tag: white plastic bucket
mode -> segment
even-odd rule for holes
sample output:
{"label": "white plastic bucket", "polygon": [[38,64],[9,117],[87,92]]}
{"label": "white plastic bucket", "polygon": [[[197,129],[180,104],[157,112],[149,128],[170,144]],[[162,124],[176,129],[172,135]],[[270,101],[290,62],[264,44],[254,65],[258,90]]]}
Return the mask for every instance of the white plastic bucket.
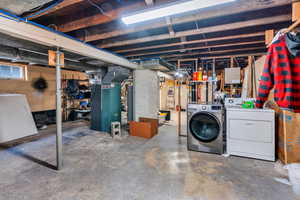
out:
{"label": "white plastic bucket", "polygon": [[293,190],[296,194],[300,196],[300,164],[291,164],[287,166],[289,175],[289,178],[293,188]]}

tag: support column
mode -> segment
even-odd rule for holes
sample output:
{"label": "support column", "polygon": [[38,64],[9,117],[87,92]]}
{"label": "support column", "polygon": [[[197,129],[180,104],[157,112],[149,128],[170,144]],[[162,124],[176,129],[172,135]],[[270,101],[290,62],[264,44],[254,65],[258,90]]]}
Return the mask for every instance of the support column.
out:
{"label": "support column", "polygon": [[[178,100],[178,104],[176,109],[178,109],[178,114],[177,118],[178,122],[177,129],[178,136],[180,139],[181,135],[181,83],[179,79],[181,78],[177,79],[177,83],[176,83],[178,87],[178,94],[177,96]],[[180,68],[181,62],[179,59],[177,62],[177,70],[181,69]]]}
{"label": "support column", "polygon": [[178,135],[179,137],[183,136],[181,134],[181,82],[182,81],[178,80]]}
{"label": "support column", "polygon": [[61,65],[60,61],[61,53],[59,50],[59,48],[57,48],[56,55],[56,125],[57,129],[56,136],[56,144],[57,164],[57,170],[61,170],[62,168],[63,163],[62,146],[62,110],[61,106],[62,102],[61,97]]}
{"label": "support column", "polygon": [[214,100],[215,90],[217,86],[217,82],[215,81],[217,77],[216,72],[216,62],[215,58],[213,58],[212,69],[212,103],[214,103]]}

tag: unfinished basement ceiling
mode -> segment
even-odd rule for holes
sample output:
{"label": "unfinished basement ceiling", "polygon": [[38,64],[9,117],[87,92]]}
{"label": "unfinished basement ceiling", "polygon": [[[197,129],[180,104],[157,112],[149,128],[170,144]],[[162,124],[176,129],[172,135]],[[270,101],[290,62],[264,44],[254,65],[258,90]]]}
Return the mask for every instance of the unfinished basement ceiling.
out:
{"label": "unfinished basement ceiling", "polygon": [[[259,56],[266,53],[266,47],[264,41],[265,30],[272,29],[278,30],[286,27],[291,24],[291,20],[292,0],[237,0],[234,2],[173,16],[168,19],[160,19],[134,25],[124,25],[120,19],[123,15],[157,6],[167,5],[168,3],[181,2],[177,0],[87,0],[65,0],[59,3],[59,1],[45,2],[47,6],[58,2],[58,4],[41,12],[37,10],[26,15],[21,15],[33,21],[70,35],[94,46],[99,47],[123,56],[131,60],[140,60],[161,58],[171,63],[175,64],[178,59],[193,58],[207,59],[233,56],[242,58],[240,64],[245,64],[248,55],[252,55]],[[45,8],[42,3],[41,8]],[[9,5],[13,4],[14,0]]]}
{"label": "unfinished basement ceiling", "polygon": [[174,63],[181,58],[199,58],[206,59],[214,57],[231,56],[238,56],[246,58],[249,55],[263,55],[266,51],[266,47],[264,41],[264,31],[268,29],[280,29],[286,27],[291,24],[291,6],[292,0],[237,0],[234,2],[190,12],[178,15],[172,16],[167,20],[164,18],[134,25],[126,25],[121,22],[121,16],[134,12],[167,4],[171,2],[179,2],[179,0],[157,0],[153,1],[137,0],[132,1],[126,0],[65,0],[55,9],[51,9],[44,13],[30,19],[41,24],[54,28],[95,46],[114,52],[132,60],[160,58]]}
{"label": "unfinished basement ceiling", "polygon": [[[77,70],[96,70],[115,65],[131,68],[136,68],[136,65],[122,57],[100,49],[90,45],[85,44],[76,39],[60,33],[27,20],[28,18],[36,16],[38,13],[42,13],[50,8],[58,9],[55,7],[60,5],[69,1],[57,0],[54,1],[27,2],[26,6],[16,1],[12,1],[2,6],[1,13],[1,23],[0,44],[1,48],[0,53],[0,59],[15,62],[44,65],[48,66],[48,50],[55,50],[58,48],[65,53],[65,67]],[[11,9],[15,5],[17,5],[15,9]],[[18,6],[22,7],[22,10],[18,9]],[[42,33],[43,37],[39,37]]]}

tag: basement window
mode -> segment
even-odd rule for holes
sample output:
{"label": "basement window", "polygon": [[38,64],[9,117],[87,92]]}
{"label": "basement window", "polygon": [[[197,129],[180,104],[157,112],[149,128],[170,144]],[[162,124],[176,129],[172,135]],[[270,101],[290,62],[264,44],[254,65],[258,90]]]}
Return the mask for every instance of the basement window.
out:
{"label": "basement window", "polygon": [[0,65],[0,79],[24,79],[24,74],[23,67],[15,66]]}

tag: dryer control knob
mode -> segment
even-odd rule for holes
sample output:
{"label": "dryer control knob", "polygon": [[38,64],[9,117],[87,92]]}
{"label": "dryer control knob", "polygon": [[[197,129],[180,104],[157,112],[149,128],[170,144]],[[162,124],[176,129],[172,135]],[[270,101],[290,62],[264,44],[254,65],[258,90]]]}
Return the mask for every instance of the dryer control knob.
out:
{"label": "dryer control knob", "polygon": [[202,110],[206,110],[208,108],[206,106],[202,106]]}

